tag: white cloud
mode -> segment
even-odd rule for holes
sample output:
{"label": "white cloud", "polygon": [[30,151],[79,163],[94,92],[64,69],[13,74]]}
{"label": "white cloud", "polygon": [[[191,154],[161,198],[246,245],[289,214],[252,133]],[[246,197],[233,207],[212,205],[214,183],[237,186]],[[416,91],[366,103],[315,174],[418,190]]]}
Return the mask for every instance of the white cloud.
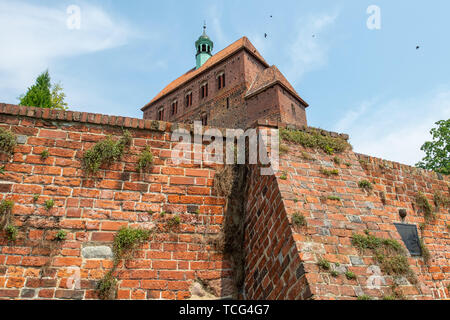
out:
{"label": "white cloud", "polygon": [[297,21],[295,38],[291,45],[287,48],[288,56],[287,63],[288,69],[287,76],[294,84],[303,77],[306,73],[319,68],[327,64],[328,58],[328,54],[330,47],[330,43],[327,39],[327,33],[338,17],[338,12],[327,13],[312,15],[307,17],[303,17]]}
{"label": "white cloud", "polygon": [[332,130],[348,133],[356,152],[378,157],[410,165],[414,165],[422,159],[424,154],[420,149],[424,142],[431,140],[430,131],[437,121],[450,118],[450,86],[440,88],[421,96],[402,99],[394,99],[383,101],[379,99],[363,102],[357,107],[347,112]]}
{"label": "white cloud", "polygon": [[21,92],[33,83],[37,75],[58,59],[100,51],[124,45],[134,32],[127,23],[116,17],[113,17],[100,8],[83,2],[79,5],[81,9],[81,30],[70,30],[67,26],[68,15],[66,6],[60,5],[53,7],[49,7],[28,2],[0,0],[0,38],[3,45],[0,51],[0,95],[4,98],[13,99],[9,95],[13,92]]}

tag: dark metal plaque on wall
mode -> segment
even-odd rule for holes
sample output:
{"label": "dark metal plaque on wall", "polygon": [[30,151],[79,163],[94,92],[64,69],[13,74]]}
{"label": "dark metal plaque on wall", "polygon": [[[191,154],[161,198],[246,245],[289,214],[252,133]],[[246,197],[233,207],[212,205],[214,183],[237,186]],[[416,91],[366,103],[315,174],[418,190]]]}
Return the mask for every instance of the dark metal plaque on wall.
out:
{"label": "dark metal plaque on wall", "polygon": [[395,225],[405,245],[412,256],[419,256],[422,254],[421,249],[420,242],[416,225],[404,224],[395,223],[394,226]]}

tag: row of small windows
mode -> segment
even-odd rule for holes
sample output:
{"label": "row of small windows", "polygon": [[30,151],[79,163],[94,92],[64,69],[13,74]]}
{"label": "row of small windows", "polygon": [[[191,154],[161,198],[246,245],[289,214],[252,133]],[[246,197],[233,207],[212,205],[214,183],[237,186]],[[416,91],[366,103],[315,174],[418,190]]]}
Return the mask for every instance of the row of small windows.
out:
{"label": "row of small windows", "polygon": [[[224,88],[226,84],[225,79],[225,73],[221,73],[221,74],[217,76],[217,86],[218,90]],[[208,97],[208,82],[204,82],[200,87],[200,91],[199,94],[201,99]],[[193,99],[192,92],[190,92],[185,95],[185,107],[190,107],[193,103]],[[172,117],[178,113],[178,101],[174,100],[171,104],[171,105],[170,113]],[[160,121],[164,120],[164,107],[161,107],[158,111],[158,116],[157,116]],[[228,100],[227,103],[227,108],[229,107],[228,104]]]}

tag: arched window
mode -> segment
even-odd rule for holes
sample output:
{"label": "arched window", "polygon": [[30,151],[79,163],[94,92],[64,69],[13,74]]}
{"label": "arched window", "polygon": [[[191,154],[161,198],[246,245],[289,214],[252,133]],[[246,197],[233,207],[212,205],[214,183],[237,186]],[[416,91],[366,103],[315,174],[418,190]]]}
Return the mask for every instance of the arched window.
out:
{"label": "arched window", "polygon": [[178,101],[176,100],[175,99],[172,103],[171,108],[171,115],[173,116],[177,114]]}
{"label": "arched window", "polygon": [[202,99],[208,96],[208,83],[206,82],[202,84],[200,88],[200,98],[202,98]]}
{"label": "arched window", "polygon": [[225,73],[224,72],[220,73],[217,77],[218,89],[219,90],[225,87]]}
{"label": "arched window", "polygon": [[191,91],[187,93],[185,97],[185,107],[189,107],[192,106],[192,93]]}
{"label": "arched window", "polygon": [[158,120],[160,121],[164,120],[164,107],[161,107],[158,111]]}

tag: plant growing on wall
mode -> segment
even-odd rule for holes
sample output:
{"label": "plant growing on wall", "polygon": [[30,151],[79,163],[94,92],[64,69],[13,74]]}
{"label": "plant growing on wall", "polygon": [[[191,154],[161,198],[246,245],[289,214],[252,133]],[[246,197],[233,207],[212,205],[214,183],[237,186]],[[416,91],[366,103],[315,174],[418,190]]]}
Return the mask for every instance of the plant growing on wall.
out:
{"label": "plant growing on wall", "polygon": [[428,264],[429,260],[430,260],[431,256],[430,252],[425,243],[422,237],[420,240],[420,244],[422,256],[425,263],[426,264]]}
{"label": "plant growing on wall", "polygon": [[342,161],[339,157],[335,156],[333,159],[333,161],[335,164],[339,165],[343,162]]}
{"label": "plant growing on wall", "polygon": [[327,197],[328,200],[335,201],[340,201],[342,200],[339,196],[331,195]]}
{"label": "plant growing on wall", "polygon": [[102,300],[111,300],[115,298],[115,294],[118,280],[112,275],[112,271],[111,269],[97,284],[97,285],[96,289],[98,297]]}
{"label": "plant growing on wall", "polygon": [[281,140],[286,141],[302,145],[304,147],[310,148],[319,149],[330,155],[343,152],[347,150],[352,149],[351,145],[345,140],[341,138],[333,137],[326,135],[322,135],[320,131],[318,130],[311,129],[310,132],[306,132],[299,130],[284,129],[280,129],[280,136]]}
{"label": "plant growing on wall", "polygon": [[359,181],[358,186],[362,189],[367,190],[365,191],[369,191],[373,189],[373,187],[372,183],[367,180],[361,180],[363,181]]}
{"label": "plant growing on wall", "polygon": [[14,204],[14,202],[10,200],[5,200],[0,201],[0,230],[2,230],[11,223],[11,219],[12,211]]}
{"label": "plant growing on wall", "polygon": [[280,144],[279,147],[279,151],[280,155],[281,155],[285,154],[289,152],[289,147],[284,144]]}
{"label": "plant growing on wall", "polygon": [[10,131],[2,128],[0,128],[0,152],[2,152],[8,155],[9,157],[14,151],[14,149],[17,144],[17,140],[15,135]]}
{"label": "plant growing on wall", "polygon": [[45,203],[45,207],[47,210],[51,210],[54,206],[54,204],[55,204],[53,199],[48,199],[50,200],[46,200]]}
{"label": "plant growing on wall", "polygon": [[355,273],[351,272],[352,271],[347,271],[345,274],[345,275],[348,280],[352,280],[357,278],[356,277]]}
{"label": "plant growing on wall", "polygon": [[416,203],[418,206],[423,212],[425,219],[426,222],[430,222],[436,218],[435,212],[434,214],[432,207],[427,198],[422,192],[419,192],[416,197]]}
{"label": "plant growing on wall", "polygon": [[302,214],[298,213],[294,213],[292,217],[292,223],[296,226],[306,226],[307,224],[306,218]]}
{"label": "plant growing on wall", "polygon": [[49,151],[47,150],[43,150],[40,155],[42,160],[46,161],[45,160],[49,157]]}
{"label": "plant growing on wall", "polygon": [[60,230],[60,232],[59,230],[55,236],[55,240],[59,241],[63,241],[65,240],[67,236],[67,232],[63,231],[65,230]]}
{"label": "plant growing on wall", "polygon": [[12,225],[8,225],[6,229],[7,237],[8,235],[8,240],[13,241],[15,241],[17,238],[18,231],[17,227],[16,227]]}
{"label": "plant growing on wall", "polygon": [[330,170],[323,168],[321,168],[320,172],[326,176],[329,177],[334,175],[335,176],[339,175],[339,173],[338,169],[330,169]]}
{"label": "plant growing on wall", "polygon": [[306,160],[314,160],[314,157],[308,153],[304,151],[301,152],[301,157]]}
{"label": "plant growing on wall", "polygon": [[130,257],[136,247],[149,239],[151,232],[148,230],[128,228],[123,227],[119,230],[114,239],[113,246],[113,267],[97,284],[96,290],[99,298],[105,300],[114,298],[118,279],[113,275],[121,259],[126,259]]}
{"label": "plant growing on wall", "polygon": [[153,155],[151,152],[149,147],[147,145],[146,147],[142,153],[140,155],[138,161],[137,170],[142,173],[143,172],[148,171],[151,167],[153,163]]}
{"label": "plant growing on wall", "polygon": [[320,259],[319,259],[317,264],[318,264],[319,267],[325,270],[330,270],[331,266],[330,262],[327,260],[322,258]]}
{"label": "plant growing on wall", "polygon": [[382,271],[388,275],[397,276],[404,276],[413,283],[417,283],[417,278],[409,265],[406,252],[400,243],[395,240],[378,238],[372,235],[368,231],[365,235],[354,234],[352,237],[352,244],[361,251],[370,250],[373,252],[375,261],[379,264]]}
{"label": "plant growing on wall", "polygon": [[125,131],[123,136],[118,141],[114,141],[110,136],[104,140],[99,142],[90,149],[84,153],[82,161],[83,168],[88,175],[95,175],[99,170],[102,165],[108,165],[122,158],[125,148],[129,147],[132,141],[132,135],[127,131]]}
{"label": "plant growing on wall", "polygon": [[450,198],[443,195],[442,192],[438,191],[437,190],[434,194],[434,201],[436,208],[436,210],[440,210],[438,209],[442,207],[447,207],[450,203]]}
{"label": "plant growing on wall", "polygon": [[166,222],[167,226],[168,229],[170,230],[177,227],[181,224],[181,220],[180,216],[176,215],[174,216]]}

